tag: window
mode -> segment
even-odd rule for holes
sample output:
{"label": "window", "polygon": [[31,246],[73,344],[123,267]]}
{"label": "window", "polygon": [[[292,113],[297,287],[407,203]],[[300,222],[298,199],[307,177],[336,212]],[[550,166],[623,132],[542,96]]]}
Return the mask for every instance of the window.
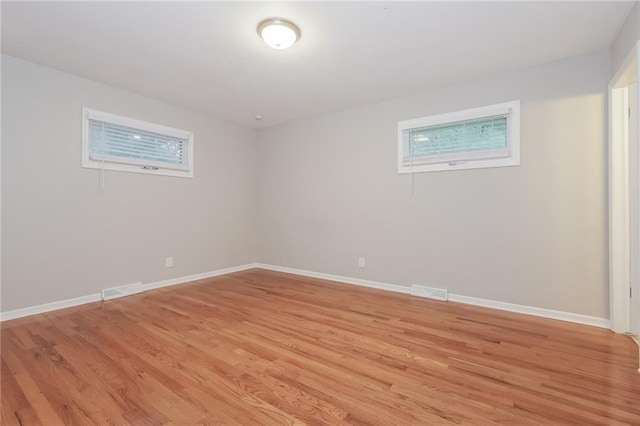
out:
{"label": "window", "polygon": [[398,173],[408,173],[519,165],[519,101],[506,103],[399,122],[398,127]]}
{"label": "window", "polygon": [[193,177],[193,134],[186,131],[84,108],[83,113],[82,167],[101,169],[184,177]]}

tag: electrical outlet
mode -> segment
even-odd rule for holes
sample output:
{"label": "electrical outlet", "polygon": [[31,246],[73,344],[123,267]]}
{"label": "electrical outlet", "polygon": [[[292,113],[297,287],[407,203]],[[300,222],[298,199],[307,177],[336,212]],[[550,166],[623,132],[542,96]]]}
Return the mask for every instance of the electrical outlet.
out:
{"label": "electrical outlet", "polygon": [[165,260],[165,266],[168,268],[173,267],[173,257],[167,257]]}
{"label": "electrical outlet", "polygon": [[364,257],[359,257],[358,261],[358,265],[360,268],[364,268],[366,264],[365,259]]}

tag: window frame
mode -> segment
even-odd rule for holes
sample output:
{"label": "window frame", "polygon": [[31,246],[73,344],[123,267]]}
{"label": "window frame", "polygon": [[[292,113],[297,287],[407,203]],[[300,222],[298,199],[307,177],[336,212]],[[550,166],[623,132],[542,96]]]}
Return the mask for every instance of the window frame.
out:
{"label": "window frame", "polygon": [[[82,161],[81,166],[85,168],[146,174],[188,178],[193,178],[194,174],[194,137],[192,132],[145,121],[131,118],[83,107],[82,110]],[[151,168],[143,168],[143,165],[137,165],[106,161],[92,160],[90,156],[89,123],[89,119],[96,120],[159,134],[186,140],[188,153],[188,166],[187,170],[180,170],[169,168],[158,167],[157,169]]]}
{"label": "window frame", "polygon": [[[470,169],[515,166],[520,165],[520,100],[502,103],[424,117],[398,122],[398,174]],[[403,131],[470,120],[487,118],[507,113],[507,142],[510,153],[510,157],[489,159],[464,159],[464,153],[461,153],[461,158],[453,161],[449,160],[430,164],[408,166],[404,165],[404,144]]]}

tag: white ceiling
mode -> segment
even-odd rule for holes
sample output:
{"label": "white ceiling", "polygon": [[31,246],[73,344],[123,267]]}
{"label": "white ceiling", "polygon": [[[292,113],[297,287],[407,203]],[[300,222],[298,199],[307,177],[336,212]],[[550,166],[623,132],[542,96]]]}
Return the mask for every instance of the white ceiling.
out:
{"label": "white ceiling", "polygon": [[[302,117],[405,95],[440,85],[468,80],[590,52],[609,47],[630,9],[632,2],[599,2],[254,2],[2,2],[2,52],[38,63],[256,128],[265,127]],[[287,51],[269,49],[256,34],[256,26],[262,19],[273,16],[285,17],[298,24],[303,32],[300,41]],[[258,113],[264,117],[262,121],[254,120]]]}

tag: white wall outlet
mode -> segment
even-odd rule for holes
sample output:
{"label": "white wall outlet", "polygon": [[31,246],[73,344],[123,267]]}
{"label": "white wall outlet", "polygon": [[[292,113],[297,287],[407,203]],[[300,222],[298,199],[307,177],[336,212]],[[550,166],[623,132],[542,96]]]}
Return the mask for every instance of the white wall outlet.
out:
{"label": "white wall outlet", "polygon": [[358,265],[360,268],[364,268],[366,264],[365,259],[364,257],[359,257],[358,260]]}
{"label": "white wall outlet", "polygon": [[165,260],[165,266],[168,268],[173,267],[173,257],[167,257]]}

